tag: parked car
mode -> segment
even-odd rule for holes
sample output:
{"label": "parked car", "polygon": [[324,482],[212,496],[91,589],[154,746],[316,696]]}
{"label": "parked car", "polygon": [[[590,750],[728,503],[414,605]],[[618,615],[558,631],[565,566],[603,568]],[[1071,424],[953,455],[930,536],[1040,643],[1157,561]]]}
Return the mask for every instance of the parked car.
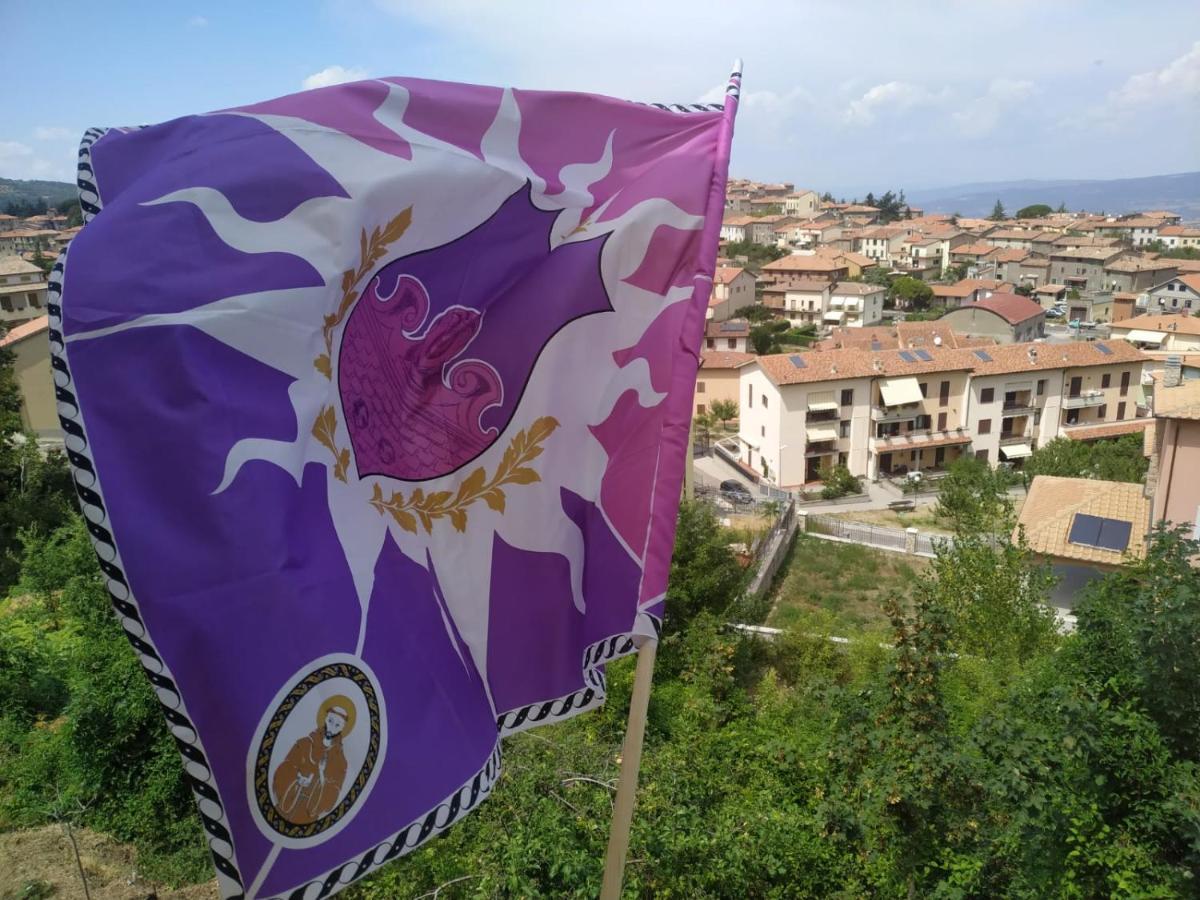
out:
{"label": "parked car", "polygon": [[727,498],[736,502],[745,503],[749,503],[753,502],[753,497],[749,490],[741,482],[734,480],[727,480],[720,483],[720,490]]}
{"label": "parked car", "polygon": [[1055,319],[1060,318],[1064,315],[1064,311],[1060,309],[1056,308],[1051,308],[1047,310],[1045,314],[1047,318],[1053,318]]}

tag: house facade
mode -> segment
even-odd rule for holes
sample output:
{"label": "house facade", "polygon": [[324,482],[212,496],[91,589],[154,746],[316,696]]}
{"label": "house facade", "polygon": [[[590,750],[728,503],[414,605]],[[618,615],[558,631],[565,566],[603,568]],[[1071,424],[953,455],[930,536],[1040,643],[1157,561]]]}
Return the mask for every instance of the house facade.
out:
{"label": "house facade", "polygon": [[724,321],[732,317],[737,310],[745,306],[754,304],[756,299],[756,280],[753,274],[741,267],[725,266],[718,266],[714,274],[712,290],[710,297],[708,317],[710,321]]}
{"label": "house facade", "polygon": [[1050,257],[1049,283],[1064,284],[1069,289],[1073,288],[1082,293],[1103,290],[1106,284],[1106,267],[1125,253],[1123,249],[1115,247],[1080,247],[1073,249],[1063,249],[1054,251]]}
{"label": "house facade", "polygon": [[988,292],[981,298],[948,311],[942,318],[947,326],[957,333],[975,337],[988,337],[999,343],[1018,343],[1029,342],[1045,336],[1045,310],[1035,301],[1017,294],[998,292]]}
{"label": "house facade", "polygon": [[1146,313],[1151,314],[1164,314],[1181,313],[1189,316],[1200,310],[1200,273],[1185,273],[1165,280],[1149,288],[1146,292]]}
{"label": "house facade", "polygon": [[1154,430],[1150,441],[1152,449],[1150,471],[1147,478],[1147,490],[1152,498],[1152,520],[1188,526],[1190,537],[1200,539],[1200,465],[1200,379],[1160,389],[1155,393]]}
{"label": "house facade", "polygon": [[45,315],[48,292],[48,282],[42,270],[17,256],[2,256],[0,260],[0,327],[9,327]]}
{"label": "house facade", "polygon": [[21,399],[21,419],[24,428],[34,433],[40,440],[60,443],[63,438],[57,407],[54,382],[50,362],[50,346],[47,336],[49,321],[47,316],[43,315],[13,328],[0,338],[0,349],[11,350],[15,354],[14,372]]}
{"label": "house facade", "polygon": [[886,289],[882,286],[859,282],[838,282],[832,289],[828,313],[842,313],[830,320],[827,313],[823,320],[828,325],[838,325],[851,328],[859,328],[873,326],[882,321]]}
{"label": "house facade", "polygon": [[742,352],[748,352],[749,337],[751,328],[749,321],[745,319],[730,319],[723,321],[710,321],[706,326],[704,350],[712,350]]}
{"label": "house facade", "polygon": [[694,398],[694,415],[703,415],[711,412],[713,403],[720,401],[730,401],[739,405],[740,397],[740,385],[739,370],[755,360],[754,354],[725,350],[707,350],[702,351]]}

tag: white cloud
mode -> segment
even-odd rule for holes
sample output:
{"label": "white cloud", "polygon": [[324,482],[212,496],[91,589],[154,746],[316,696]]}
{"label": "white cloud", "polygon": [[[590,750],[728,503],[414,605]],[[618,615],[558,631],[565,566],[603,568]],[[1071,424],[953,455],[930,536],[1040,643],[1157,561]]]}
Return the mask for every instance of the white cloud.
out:
{"label": "white cloud", "polygon": [[0,172],[4,177],[20,179],[54,179],[72,181],[74,169],[71,159],[75,153],[55,154],[62,159],[41,157],[33,148],[26,144],[16,141],[0,140]]}
{"label": "white cloud", "polygon": [[345,68],[339,65],[332,65],[305,78],[302,83],[302,87],[306,90],[340,84],[364,79],[368,77],[367,71],[359,67]]}
{"label": "white cloud", "polygon": [[1109,95],[1109,104],[1117,110],[1126,110],[1130,108],[1181,100],[1200,94],[1200,41],[1196,41],[1187,53],[1171,62],[1162,68],[1135,75],[1129,78],[1122,87]]}
{"label": "white cloud", "polygon": [[994,131],[1003,116],[1014,108],[1034,95],[1038,89],[1032,81],[998,78],[992,80],[986,93],[970,101],[952,115],[961,135],[969,138],[982,137]]}
{"label": "white cloud", "polygon": [[209,23],[206,17],[197,15],[188,19],[186,24],[188,28],[193,28],[193,29],[206,27]]}
{"label": "white cloud", "polygon": [[873,86],[859,98],[851,102],[843,114],[843,122],[854,125],[871,125],[881,115],[889,115],[906,111],[918,106],[932,105],[941,102],[947,98],[948,92],[944,90],[935,94],[918,85],[900,81],[892,81]]}
{"label": "white cloud", "polygon": [[70,129],[57,126],[38,126],[33,131],[33,135],[36,140],[43,141],[57,141],[73,139],[79,137],[76,133]]}

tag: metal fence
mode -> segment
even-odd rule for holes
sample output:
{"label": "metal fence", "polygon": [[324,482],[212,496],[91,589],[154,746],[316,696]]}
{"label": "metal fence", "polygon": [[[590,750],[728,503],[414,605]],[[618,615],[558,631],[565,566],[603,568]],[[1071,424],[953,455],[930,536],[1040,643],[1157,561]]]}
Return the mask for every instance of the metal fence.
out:
{"label": "metal fence", "polygon": [[810,514],[806,517],[808,533],[830,536],[855,543],[903,552],[908,550],[908,534],[903,530],[843,519],[832,516]]}

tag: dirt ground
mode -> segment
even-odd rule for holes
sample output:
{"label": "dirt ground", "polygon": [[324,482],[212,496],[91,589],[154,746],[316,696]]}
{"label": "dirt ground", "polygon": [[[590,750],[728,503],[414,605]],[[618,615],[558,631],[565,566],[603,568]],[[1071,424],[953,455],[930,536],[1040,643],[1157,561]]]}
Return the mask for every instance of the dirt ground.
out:
{"label": "dirt ground", "polygon": [[[74,900],[85,896],[74,854],[64,829],[58,825],[0,834],[0,900]],[[101,834],[84,829],[73,829],[92,900],[145,900],[154,896],[160,900],[215,900],[219,896],[215,881],[173,891],[143,879],[137,873],[135,851]]]}
{"label": "dirt ground", "polygon": [[[904,512],[885,509],[869,510],[849,510],[833,513],[840,518],[894,528],[902,528],[915,527],[922,531],[940,534],[953,533],[949,523],[933,514],[936,504],[918,506],[913,512]],[[1025,495],[1013,496],[1014,510],[1014,517],[1018,517],[1025,500]]]}

